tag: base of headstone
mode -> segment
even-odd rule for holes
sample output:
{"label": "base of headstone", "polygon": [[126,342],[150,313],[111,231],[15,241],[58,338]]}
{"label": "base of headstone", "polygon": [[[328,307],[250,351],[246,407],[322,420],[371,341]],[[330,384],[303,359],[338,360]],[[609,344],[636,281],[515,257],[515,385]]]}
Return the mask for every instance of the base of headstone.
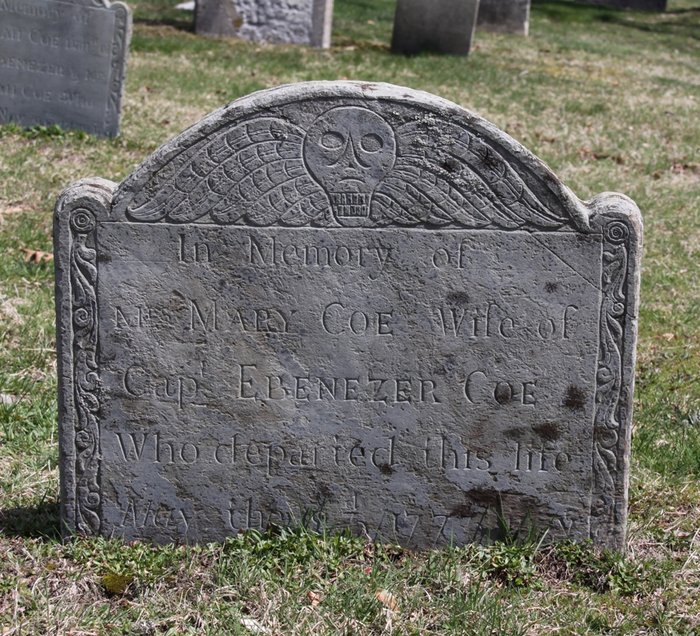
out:
{"label": "base of headstone", "polygon": [[250,41],[286,44],[298,44],[321,48],[330,48],[333,10],[333,0],[301,0],[291,3],[280,0],[272,0],[264,3],[245,0],[197,0],[195,8],[195,30],[197,34],[218,37],[236,37]]}
{"label": "base of headstone", "polygon": [[428,3],[421,0],[397,0],[391,48],[392,52],[406,54],[416,54],[422,52],[432,52],[459,55],[468,55],[474,35],[476,20],[479,8],[479,0],[432,0]]}
{"label": "base of headstone", "polygon": [[477,23],[477,30],[482,30],[500,33],[506,33],[527,36],[529,31],[529,20],[531,0],[480,0]]}

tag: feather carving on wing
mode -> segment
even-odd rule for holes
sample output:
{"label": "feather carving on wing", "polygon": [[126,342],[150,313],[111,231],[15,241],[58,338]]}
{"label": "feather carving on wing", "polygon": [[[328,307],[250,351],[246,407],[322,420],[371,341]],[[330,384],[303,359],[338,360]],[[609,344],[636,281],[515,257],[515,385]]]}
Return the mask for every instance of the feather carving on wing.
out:
{"label": "feather carving on wing", "polygon": [[498,228],[511,230],[526,226],[542,228],[559,228],[568,221],[561,210],[552,210],[542,203],[508,161],[492,147],[462,127],[442,121],[437,132],[434,126],[428,129],[425,122],[412,122],[396,129],[397,157],[393,170],[376,189],[373,198],[371,215],[377,224],[394,223],[407,226],[422,224],[438,226],[455,225],[471,228]]}
{"label": "feather carving on wing", "polygon": [[296,126],[279,118],[262,117],[242,122],[232,128],[228,128],[193,149],[190,156],[176,158],[153,176],[163,181],[152,188],[153,195],[128,208],[127,213],[133,219],[143,221],[165,220],[174,223],[188,223],[208,216],[214,223],[231,224],[246,222],[260,226],[276,224],[298,226],[314,223],[324,225],[330,209],[327,195],[309,175],[302,158],[303,132]]}

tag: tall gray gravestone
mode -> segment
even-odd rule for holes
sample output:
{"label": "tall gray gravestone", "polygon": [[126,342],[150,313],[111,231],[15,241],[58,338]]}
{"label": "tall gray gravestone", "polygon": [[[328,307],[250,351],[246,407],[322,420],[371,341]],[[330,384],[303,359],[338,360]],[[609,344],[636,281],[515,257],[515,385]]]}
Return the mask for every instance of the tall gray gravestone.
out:
{"label": "tall gray gravestone", "polygon": [[118,134],[126,61],[131,31],[131,12],[124,3],[95,0],[0,0],[0,123],[17,123],[21,125],[58,125],[67,129],[80,129],[97,135],[114,136]]}
{"label": "tall gray gravestone", "polygon": [[416,54],[424,51],[460,55],[467,55],[471,49],[479,6],[479,0],[432,0],[428,3],[421,0],[397,0],[391,47],[392,52],[407,54]]}
{"label": "tall gray gravestone", "polygon": [[529,20],[531,0],[480,0],[477,23],[477,29],[496,32],[517,34],[527,36],[529,29]]}
{"label": "tall gray gravestone", "polygon": [[667,6],[667,0],[577,0],[582,3],[586,4],[602,6],[615,9],[627,9],[643,11],[657,11],[662,12],[666,10]]}
{"label": "tall gray gravestone", "polygon": [[233,36],[252,41],[309,45],[320,48],[330,47],[333,6],[333,0],[196,0],[195,31],[199,34],[217,36]]}
{"label": "tall gray gravestone", "polygon": [[120,185],[94,178],[70,185],[57,202],[55,234],[60,397],[61,514],[67,531],[158,541],[213,541],[250,529],[305,523],[313,529],[343,529],[417,548],[497,539],[506,531],[546,533],[549,540],[569,538],[620,548],[624,544],[642,227],[638,209],[628,197],[608,193],[582,203],[536,157],[488,122],[439,97],[391,85],[347,82],[320,82],[287,86],[250,95],[218,110],[158,150]]}

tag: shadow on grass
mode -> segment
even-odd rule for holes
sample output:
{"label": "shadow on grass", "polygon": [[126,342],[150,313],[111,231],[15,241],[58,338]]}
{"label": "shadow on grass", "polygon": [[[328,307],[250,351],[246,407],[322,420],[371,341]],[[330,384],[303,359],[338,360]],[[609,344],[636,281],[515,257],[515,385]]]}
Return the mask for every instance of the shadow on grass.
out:
{"label": "shadow on grass", "polygon": [[11,537],[59,539],[61,535],[59,506],[58,502],[47,502],[37,506],[0,509],[0,535]]}
{"label": "shadow on grass", "polygon": [[676,37],[685,37],[700,40],[700,8],[687,8],[663,12],[647,12],[620,10],[594,5],[577,4],[571,0],[533,0],[532,5],[535,12],[555,22],[585,24],[604,23],[650,33],[654,33]]}
{"label": "shadow on grass", "polygon": [[132,5],[134,13],[133,20],[135,24],[141,24],[149,26],[165,26],[174,28],[180,30],[194,32],[194,11],[188,11],[176,9],[175,6],[180,0],[136,0]]}
{"label": "shadow on grass", "polygon": [[649,33],[654,33],[676,37],[682,37],[700,40],[700,8],[665,13],[663,20],[647,22],[635,19],[624,12],[616,13],[609,22],[622,27],[630,28]]}
{"label": "shadow on grass", "polygon": [[161,27],[166,26],[179,30],[194,33],[194,16],[193,12],[190,12],[190,19],[175,18],[167,16],[157,18],[135,17],[134,19],[134,23],[148,26]]}
{"label": "shadow on grass", "polygon": [[563,23],[577,23],[581,24],[597,22],[611,22],[620,11],[600,6],[583,4],[579,4],[571,0],[532,0],[532,11],[553,21]]}

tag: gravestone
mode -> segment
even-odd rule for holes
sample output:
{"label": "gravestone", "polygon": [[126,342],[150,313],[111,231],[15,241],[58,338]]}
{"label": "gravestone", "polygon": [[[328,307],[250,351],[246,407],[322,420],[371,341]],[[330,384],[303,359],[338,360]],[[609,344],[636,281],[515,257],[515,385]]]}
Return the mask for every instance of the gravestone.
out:
{"label": "gravestone", "polygon": [[517,34],[527,36],[529,28],[530,0],[480,0],[477,24],[478,29],[496,32]]}
{"label": "gravestone", "polygon": [[471,47],[480,0],[433,0],[427,3],[420,0],[397,0],[391,48],[394,53],[415,54],[426,51],[459,55],[467,55]]}
{"label": "gravestone", "polygon": [[222,108],[159,149],[120,185],[100,179],[83,180],[66,189],[57,203],[55,233],[60,399],[61,516],[68,531],[158,541],[213,541],[246,530],[305,523],[313,529],[340,528],[417,548],[493,540],[506,531],[546,533],[548,540],[570,538],[618,548],[624,545],[642,222],[636,205],[622,194],[603,194],[584,204],[536,157],[488,122],[441,98],[393,85],[318,81],[258,92]]}
{"label": "gravestone", "polygon": [[333,0],[196,0],[195,31],[199,34],[215,36],[235,36],[249,41],[308,45],[320,48],[329,48],[331,39],[331,31],[333,8]]}
{"label": "gravestone", "polygon": [[627,9],[643,11],[657,11],[662,12],[666,10],[667,6],[667,0],[578,0],[584,4],[588,4],[601,6],[616,9]]}
{"label": "gravestone", "polygon": [[131,30],[131,12],[125,4],[104,2],[100,0],[0,0],[0,123],[16,123],[22,125],[58,125],[67,129],[78,129],[99,135],[114,136],[118,134],[125,69]]}

